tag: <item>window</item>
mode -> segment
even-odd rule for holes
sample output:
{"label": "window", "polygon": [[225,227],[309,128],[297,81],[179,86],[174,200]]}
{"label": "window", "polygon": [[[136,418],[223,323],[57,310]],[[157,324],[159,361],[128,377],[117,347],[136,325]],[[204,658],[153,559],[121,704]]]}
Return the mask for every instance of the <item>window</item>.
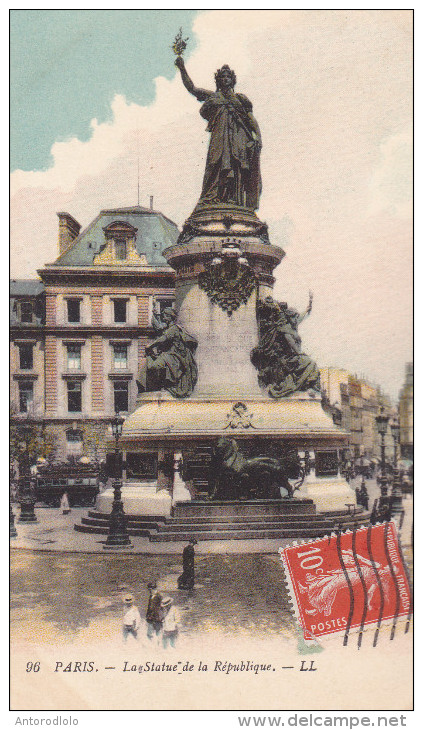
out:
{"label": "window", "polygon": [[115,412],[124,412],[128,411],[128,381],[120,382],[118,381],[113,383],[114,391],[114,406]]}
{"label": "window", "polygon": [[80,299],[67,299],[67,318],[69,323],[78,323],[81,321],[80,310]]}
{"label": "window", "polygon": [[67,383],[68,409],[69,412],[82,412],[82,402],[81,383],[78,381],[70,381]]}
{"label": "window", "polygon": [[113,299],[114,313],[114,323],[125,323],[127,320],[127,299]]}
{"label": "window", "polygon": [[173,309],[174,307],[174,299],[172,298],[157,298],[156,301],[159,309],[161,315],[165,309]]}
{"label": "window", "polygon": [[23,344],[19,345],[19,366],[21,370],[31,370],[33,367],[33,344]]}
{"label": "window", "polygon": [[127,369],[128,364],[127,351],[127,346],[118,344],[113,346],[113,369]]}
{"label": "window", "polygon": [[20,309],[20,319],[22,323],[32,323],[33,317],[33,306],[31,302],[21,302]]}
{"label": "window", "polygon": [[116,259],[121,260],[125,260],[127,257],[127,244],[125,239],[121,239],[117,238],[114,242]]}
{"label": "window", "polygon": [[28,413],[32,407],[33,401],[33,383],[30,381],[22,381],[19,385],[19,409],[21,413]]}
{"label": "window", "polygon": [[81,431],[77,430],[70,430],[66,432],[67,452],[68,456],[79,456],[82,452],[83,443]]}
{"label": "window", "polygon": [[81,370],[81,344],[76,344],[70,343],[72,344],[67,345],[67,370]]}

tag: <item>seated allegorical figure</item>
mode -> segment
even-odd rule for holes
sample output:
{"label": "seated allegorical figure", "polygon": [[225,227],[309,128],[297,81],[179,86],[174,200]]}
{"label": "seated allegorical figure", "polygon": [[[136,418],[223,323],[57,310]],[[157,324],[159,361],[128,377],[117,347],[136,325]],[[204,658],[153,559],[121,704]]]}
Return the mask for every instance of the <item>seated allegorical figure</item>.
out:
{"label": "seated allegorical figure", "polygon": [[298,330],[299,324],[310,314],[312,306],[312,294],[305,312],[301,315],[294,309],[289,308],[285,302],[278,303],[269,297],[259,303],[258,310],[259,332],[259,345],[252,350],[251,357],[252,362],[258,371],[259,384],[267,389],[270,396],[276,398],[286,397],[297,391],[320,390],[320,377],[317,365],[309,356],[302,352],[302,345]]}
{"label": "seated allegorical figure", "polygon": [[166,390],[176,397],[181,398],[190,396],[197,382],[198,370],[194,358],[194,354],[197,347],[197,341],[181,328],[176,322],[176,314],[172,309],[168,308],[163,311],[161,315],[155,314],[153,325],[159,336],[145,349],[146,357],[140,370],[137,382],[140,392]]}

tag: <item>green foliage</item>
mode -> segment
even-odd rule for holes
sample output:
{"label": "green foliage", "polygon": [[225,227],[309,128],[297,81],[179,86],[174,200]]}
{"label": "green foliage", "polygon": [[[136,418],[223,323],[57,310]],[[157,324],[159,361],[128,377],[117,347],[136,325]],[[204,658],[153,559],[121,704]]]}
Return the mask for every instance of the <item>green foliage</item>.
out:
{"label": "green foliage", "polygon": [[30,465],[34,465],[39,458],[44,458],[49,461],[53,460],[57,449],[57,436],[46,429],[43,423],[21,419],[12,416],[10,424],[10,457],[11,461],[18,462],[24,458],[28,459]]}
{"label": "green foliage", "polygon": [[89,458],[97,466],[103,457],[104,447],[104,435],[98,431],[94,430],[94,426],[92,424],[88,425],[84,425],[82,429],[83,447],[83,454]]}

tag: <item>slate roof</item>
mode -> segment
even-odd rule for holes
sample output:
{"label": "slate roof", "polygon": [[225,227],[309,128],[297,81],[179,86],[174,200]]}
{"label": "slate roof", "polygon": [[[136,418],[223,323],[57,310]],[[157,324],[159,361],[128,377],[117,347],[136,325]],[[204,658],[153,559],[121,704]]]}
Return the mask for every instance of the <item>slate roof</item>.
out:
{"label": "slate roof", "polygon": [[33,279],[11,279],[10,282],[10,297],[26,297],[37,296],[44,292],[45,288],[43,283],[39,280]]}
{"label": "slate roof", "polygon": [[[20,280],[12,279],[9,285],[10,289],[9,310],[10,325],[26,328],[36,326],[42,326],[44,319],[44,297],[41,299],[36,299],[45,292],[44,284],[40,281],[36,279],[18,279]],[[26,299],[31,298],[35,298],[33,305],[33,319],[31,323],[21,322],[18,316],[18,302],[20,298]]]}
{"label": "slate roof", "polygon": [[163,250],[177,242],[179,231],[175,223],[159,212],[138,206],[133,207],[102,210],[99,214],[78,236],[66,252],[57,258],[53,265],[62,266],[92,266],[95,255],[102,249],[106,242],[103,229],[114,221],[122,221],[138,229],[136,236],[136,243],[138,254],[146,256],[148,265],[153,266],[167,267],[168,265],[162,254]]}

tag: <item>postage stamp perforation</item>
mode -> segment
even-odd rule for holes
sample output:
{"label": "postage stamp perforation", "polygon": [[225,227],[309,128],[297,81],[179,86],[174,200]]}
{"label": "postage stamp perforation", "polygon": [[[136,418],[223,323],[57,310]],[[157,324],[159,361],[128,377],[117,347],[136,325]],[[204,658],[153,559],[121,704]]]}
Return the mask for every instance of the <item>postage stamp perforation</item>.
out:
{"label": "postage stamp perforation", "polygon": [[[402,552],[396,522],[390,521],[356,529],[340,530],[315,539],[298,540],[279,550],[283,567],[286,587],[293,607],[293,615],[303,630],[305,639],[344,633],[344,645],[348,644],[348,637],[352,634],[363,634],[370,628],[376,628],[377,635],[381,628],[391,622],[391,639],[399,622],[409,624],[412,611],[411,593],[407,568]],[[310,629],[317,629],[317,634]],[[310,548],[305,551],[300,548]]]}

